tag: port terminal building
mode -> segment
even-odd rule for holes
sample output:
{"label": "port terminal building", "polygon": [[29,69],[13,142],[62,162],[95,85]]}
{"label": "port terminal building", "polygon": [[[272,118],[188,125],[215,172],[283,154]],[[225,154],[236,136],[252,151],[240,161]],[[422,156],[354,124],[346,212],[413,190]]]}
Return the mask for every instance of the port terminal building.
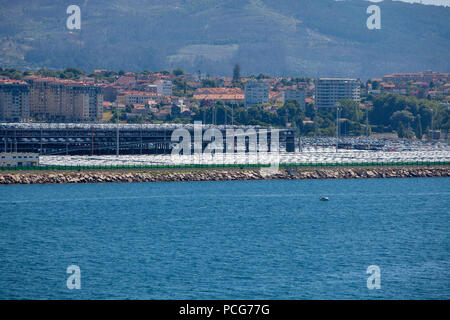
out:
{"label": "port terminal building", "polygon": [[30,167],[39,165],[39,155],[34,153],[0,153],[0,167],[18,167],[16,166]]}
{"label": "port terminal building", "polygon": [[[176,124],[92,124],[70,123],[0,123],[0,152],[7,153],[34,153],[42,155],[115,155],[152,154],[170,154],[175,146],[182,141],[172,142],[172,135],[176,129],[185,129],[190,133],[192,149],[195,144],[194,138],[196,133],[193,124],[184,125]],[[224,139],[224,151],[229,152],[225,138],[230,129],[245,140],[245,153],[253,150],[252,143],[267,144],[267,151],[270,151],[274,129],[257,126],[222,126],[202,125],[202,134],[203,138],[207,130],[213,128],[220,131]],[[276,129],[280,150],[288,152],[295,152],[295,130],[287,128],[288,129]],[[203,151],[213,141],[205,141],[201,139]],[[234,136],[233,145],[237,145],[239,136]]]}

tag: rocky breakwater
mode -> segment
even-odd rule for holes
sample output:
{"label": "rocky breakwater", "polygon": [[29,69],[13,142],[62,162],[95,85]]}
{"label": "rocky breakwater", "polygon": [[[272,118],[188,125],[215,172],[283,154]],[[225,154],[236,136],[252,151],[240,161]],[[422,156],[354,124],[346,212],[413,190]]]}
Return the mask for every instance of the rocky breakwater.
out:
{"label": "rocky breakwater", "polygon": [[256,169],[239,170],[235,169],[213,169],[189,171],[184,170],[164,171],[88,171],[28,172],[0,173],[0,184],[55,184],[78,183],[121,183],[144,182],[171,182],[194,181],[217,181],[240,180],[287,180],[310,179],[351,179],[374,178],[399,178],[422,177],[450,177],[450,166],[441,166],[439,167],[405,167],[361,168],[332,168],[310,169],[282,169],[275,173],[269,173]]}

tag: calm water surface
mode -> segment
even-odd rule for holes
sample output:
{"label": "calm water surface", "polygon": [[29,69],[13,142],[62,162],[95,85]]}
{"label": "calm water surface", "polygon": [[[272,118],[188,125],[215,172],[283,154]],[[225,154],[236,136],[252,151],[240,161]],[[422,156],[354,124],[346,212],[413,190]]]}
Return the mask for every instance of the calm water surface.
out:
{"label": "calm water surface", "polygon": [[[383,179],[365,180],[218,182],[0,186],[0,299],[287,299],[450,299],[450,178],[431,178],[427,179]],[[81,268],[81,290],[69,290],[66,286],[66,268],[73,263]],[[381,290],[368,290],[366,269],[369,265],[378,265],[381,269]],[[323,194],[331,199],[327,202],[318,201]]]}

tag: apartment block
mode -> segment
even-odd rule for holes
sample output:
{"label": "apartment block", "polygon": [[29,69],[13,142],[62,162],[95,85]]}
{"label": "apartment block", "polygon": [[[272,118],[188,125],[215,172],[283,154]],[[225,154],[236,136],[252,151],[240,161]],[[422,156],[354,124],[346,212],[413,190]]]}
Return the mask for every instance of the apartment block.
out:
{"label": "apartment block", "polygon": [[161,95],[156,93],[140,91],[122,91],[117,97],[117,103],[127,105],[131,104],[135,105],[136,104],[147,104],[149,100],[157,100]]}
{"label": "apartment block", "polygon": [[341,100],[345,99],[352,100],[359,103],[360,101],[360,84],[359,80],[355,79],[337,78],[321,78],[316,80],[316,86],[315,90],[316,98],[316,107],[320,108],[327,107],[331,108],[335,108],[337,103]]}
{"label": "apartment block", "polygon": [[157,84],[157,93],[162,95],[165,96],[172,96],[173,85],[171,80],[160,80]]}
{"label": "apartment block", "polygon": [[244,93],[242,89],[238,88],[199,88],[194,92],[193,99],[201,101],[222,101],[226,103],[244,103]]}
{"label": "apartment block", "polygon": [[383,82],[391,82],[397,84],[402,82],[415,81],[423,81],[428,83],[434,81],[450,81],[450,73],[444,73],[436,72],[429,70],[425,72],[413,73],[396,73],[389,75],[383,76]]}
{"label": "apartment block", "polygon": [[263,104],[269,102],[269,84],[265,82],[261,81],[257,81],[251,80],[245,84],[245,108],[248,108],[254,105]]}
{"label": "apartment block", "polygon": [[8,80],[0,80],[0,121],[24,121],[28,120],[30,115],[29,100],[29,89],[27,83],[22,81]]}
{"label": "apartment block", "polygon": [[290,89],[283,91],[283,103],[284,103],[289,100],[298,102],[302,108],[305,108],[305,90],[303,89],[291,90],[293,89]]}
{"label": "apartment block", "polygon": [[103,92],[101,86],[90,84],[80,81],[62,80],[54,78],[41,78],[33,76],[25,78],[30,87],[30,115],[59,119],[65,121],[97,121],[102,118],[103,110]]}

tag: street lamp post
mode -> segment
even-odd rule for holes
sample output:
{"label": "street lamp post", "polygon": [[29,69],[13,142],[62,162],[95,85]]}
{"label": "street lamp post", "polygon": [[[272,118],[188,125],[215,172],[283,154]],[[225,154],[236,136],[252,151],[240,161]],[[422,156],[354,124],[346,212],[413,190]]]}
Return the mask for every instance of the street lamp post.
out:
{"label": "street lamp post", "polygon": [[431,108],[431,132],[430,137],[431,135],[431,140],[433,140],[434,123],[434,110],[435,109]]}
{"label": "street lamp post", "polygon": [[234,126],[234,102],[232,105],[232,126]]}
{"label": "street lamp post", "polygon": [[314,116],[313,114],[314,118],[314,139],[318,138],[317,137],[317,105],[314,105]]}
{"label": "street lamp post", "polygon": [[369,128],[369,107],[366,107],[366,134],[369,138],[370,135]]}
{"label": "street lamp post", "polygon": [[116,157],[119,157],[120,148],[119,143],[120,143],[119,130],[119,116],[117,110],[117,108],[115,108],[116,122]]}

